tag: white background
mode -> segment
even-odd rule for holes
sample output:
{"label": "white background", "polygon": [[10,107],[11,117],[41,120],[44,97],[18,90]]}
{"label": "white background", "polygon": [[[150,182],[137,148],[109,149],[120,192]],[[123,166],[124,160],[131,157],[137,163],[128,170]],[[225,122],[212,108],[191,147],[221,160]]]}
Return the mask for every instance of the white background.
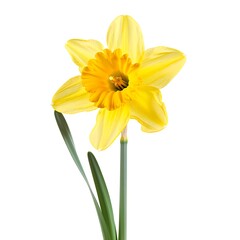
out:
{"label": "white background", "polygon": [[[53,240],[102,239],[97,217],[88,189],[73,162],[63,142],[56,124],[51,106],[51,99],[56,90],[69,78],[78,74],[77,67],[73,64],[64,47],[65,42],[71,38],[97,39],[105,44],[106,32],[111,21],[119,14],[129,14],[141,25],[145,39],[146,48],[162,45],[177,48],[187,55],[187,63],[179,74],[162,92],[169,116],[169,125],[162,132],[151,134],[141,132],[139,124],[132,120],[129,124],[128,197],[128,239],[185,240],[240,240],[240,154],[239,150],[240,132],[240,85],[239,8],[238,1],[205,0],[199,1],[182,0],[154,1],[125,0],[51,1],[6,0],[0,2],[0,101],[1,105],[0,130],[0,240]],[[116,218],[118,221],[119,144],[118,139],[107,151],[97,152],[89,143],[88,136],[94,124],[96,112],[66,116],[74,137],[81,161],[90,179],[91,177],[86,156],[87,151],[93,151],[100,163],[110,191]]]}

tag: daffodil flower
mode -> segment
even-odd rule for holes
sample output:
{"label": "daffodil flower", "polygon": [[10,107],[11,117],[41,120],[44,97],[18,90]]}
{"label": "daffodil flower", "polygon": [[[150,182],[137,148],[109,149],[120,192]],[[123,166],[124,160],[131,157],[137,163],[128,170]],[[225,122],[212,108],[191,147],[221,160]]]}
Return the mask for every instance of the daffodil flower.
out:
{"label": "daffodil flower", "polygon": [[63,85],[59,89],[54,96],[52,102],[53,108],[58,112],[71,114],[75,113],[100,109],[96,119],[96,123],[90,135],[90,140],[92,144],[96,149],[103,150],[110,146],[113,142],[125,128],[130,119],[135,119],[141,124],[143,132],[154,132],[162,130],[167,124],[168,120],[166,109],[162,99],[160,89],[167,85],[170,81],[179,71],[185,63],[185,57],[183,53],[175,49],[161,46],[145,50],[143,36],[140,27],[136,21],[130,16],[118,16],[111,24],[107,33],[107,42],[108,48],[105,48],[99,41],[93,40],[72,39],[66,43],[66,47],[74,62],[79,68],[81,75],[72,78]]}

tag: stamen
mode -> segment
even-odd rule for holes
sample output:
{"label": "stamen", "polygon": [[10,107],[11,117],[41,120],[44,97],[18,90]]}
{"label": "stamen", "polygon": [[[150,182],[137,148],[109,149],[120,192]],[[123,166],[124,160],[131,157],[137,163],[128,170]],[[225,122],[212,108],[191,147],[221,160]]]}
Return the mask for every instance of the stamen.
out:
{"label": "stamen", "polygon": [[119,75],[111,75],[110,77],[109,75],[109,80],[112,82],[116,89],[117,90],[121,91],[122,90],[128,86],[128,81],[127,77],[126,77]]}

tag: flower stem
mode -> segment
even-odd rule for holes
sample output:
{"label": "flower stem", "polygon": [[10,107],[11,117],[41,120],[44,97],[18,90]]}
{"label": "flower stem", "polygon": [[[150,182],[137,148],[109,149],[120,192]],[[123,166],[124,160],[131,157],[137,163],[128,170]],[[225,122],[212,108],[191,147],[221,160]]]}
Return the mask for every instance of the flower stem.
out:
{"label": "flower stem", "polygon": [[127,238],[127,127],[122,131],[120,143],[121,147],[120,152],[120,196],[119,215],[119,235],[118,240],[126,240]]}

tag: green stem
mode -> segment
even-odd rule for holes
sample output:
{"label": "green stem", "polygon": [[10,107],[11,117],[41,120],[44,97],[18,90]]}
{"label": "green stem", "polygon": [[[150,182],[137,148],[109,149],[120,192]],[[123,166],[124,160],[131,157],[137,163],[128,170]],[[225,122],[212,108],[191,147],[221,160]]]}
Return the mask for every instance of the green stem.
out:
{"label": "green stem", "polygon": [[121,147],[120,154],[120,196],[119,215],[119,236],[118,240],[126,240],[127,238],[127,126],[123,131],[121,137],[120,143]]}

